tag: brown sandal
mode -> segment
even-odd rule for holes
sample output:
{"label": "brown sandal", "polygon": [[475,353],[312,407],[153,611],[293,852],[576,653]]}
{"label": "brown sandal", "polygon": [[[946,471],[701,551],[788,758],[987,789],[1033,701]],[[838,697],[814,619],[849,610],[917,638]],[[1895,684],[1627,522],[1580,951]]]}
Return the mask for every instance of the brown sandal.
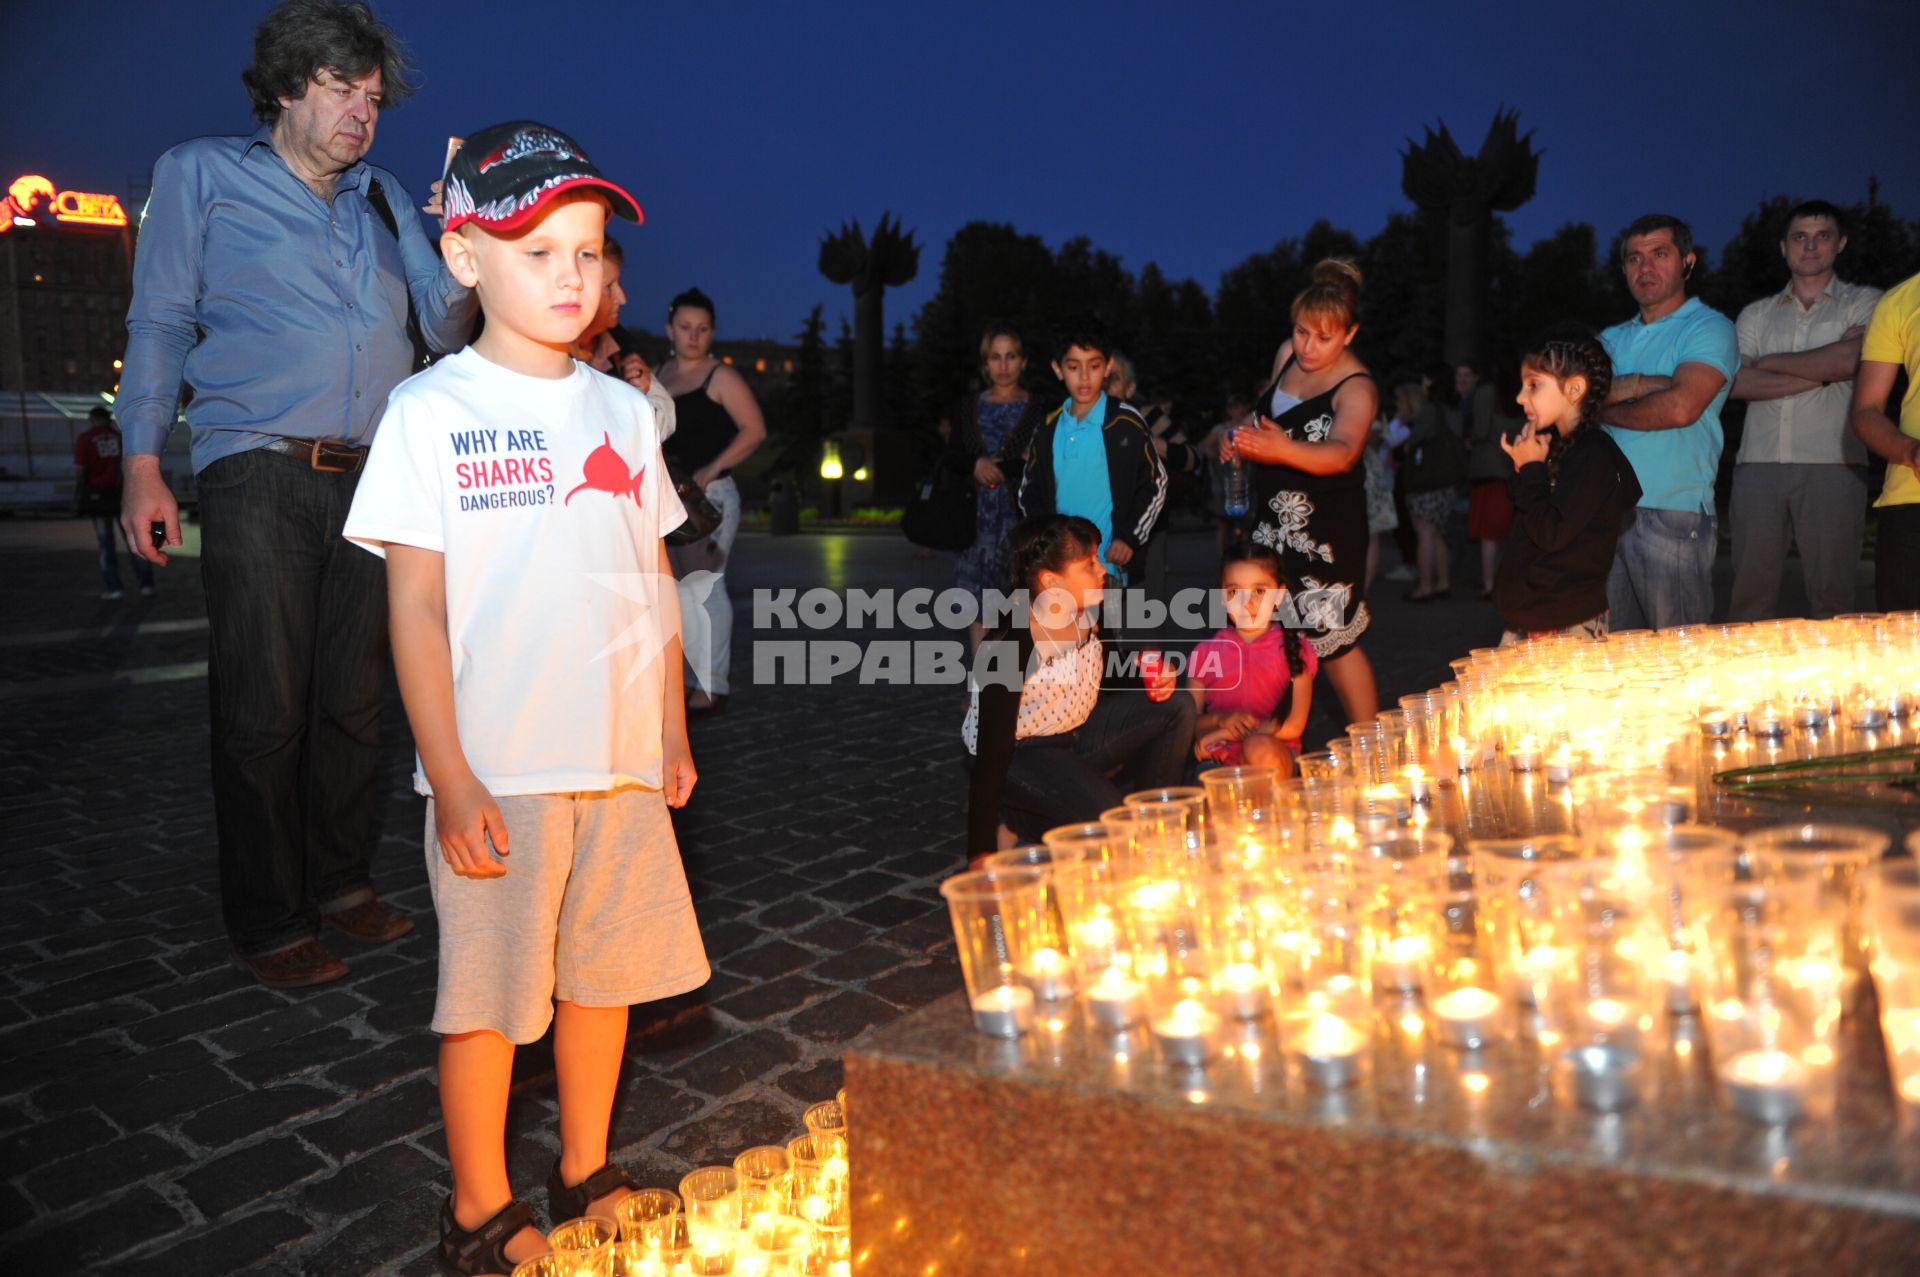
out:
{"label": "brown sandal", "polygon": [[586,1216],[593,1201],[621,1188],[636,1190],[640,1187],[624,1168],[610,1162],[594,1171],[577,1185],[568,1186],[563,1183],[558,1160],[548,1180],[549,1215],[553,1224]]}
{"label": "brown sandal", "polygon": [[505,1254],[505,1244],[523,1229],[533,1225],[533,1214],[530,1206],[518,1200],[511,1201],[477,1229],[465,1230],[457,1224],[450,1195],[443,1211],[438,1255],[441,1271],[460,1277],[477,1277],[484,1274],[512,1274],[517,1264]]}

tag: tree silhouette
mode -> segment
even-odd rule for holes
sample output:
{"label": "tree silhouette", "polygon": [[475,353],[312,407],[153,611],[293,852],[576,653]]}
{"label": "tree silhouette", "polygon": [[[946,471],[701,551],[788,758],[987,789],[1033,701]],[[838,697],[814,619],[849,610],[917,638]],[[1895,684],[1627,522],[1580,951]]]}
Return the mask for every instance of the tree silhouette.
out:
{"label": "tree silhouette", "polygon": [[818,265],[820,273],[835,284],[851,285],[855,299],[855,340],[851,426],[869,428],[879,425],[882,406],[880,394],[884,332],[883,290],[904,285],[917,275],[920,252],[911,232],[904,232],[890,214],[882,216],[869,241],[857,221],[843,224],[838,232],[822,237]]}
{"label": "tree silhouette", "polygon": [[1421,144],[1410,142],[1403,154],[1402,192],[1421,210],[1445,214],[1447,229],[1447,278],[1443,351],[1448,362],[1483,360],[1488,352],[1486,314],[1490,280],[1488,272],[1494,212],[1516,210],[1535,194],[1539,157],[1531,145],[1532,134],[1518,134],[1517,111],[1497,111],[1477,155],[1469,157],[1460,150],[1443,121],[1436,132],[1429,127]]}

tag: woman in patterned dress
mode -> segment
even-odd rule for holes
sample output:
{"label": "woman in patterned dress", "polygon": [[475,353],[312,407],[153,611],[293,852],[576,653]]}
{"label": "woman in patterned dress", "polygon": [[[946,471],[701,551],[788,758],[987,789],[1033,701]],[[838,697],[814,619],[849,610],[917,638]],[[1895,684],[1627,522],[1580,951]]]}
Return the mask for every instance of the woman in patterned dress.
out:
{"label": "woman in patterned dress", "polygon": [[[976,535],[972,545],[956,555],[954,583],[981,601],[987,589],[1005,590],[1008,567],[1008,540],[1016,519],[1012,495],[1018,484],[1018,467],[1045,409],[1020,384],[1026,361],[1020,337],[1010,326],[989,324],[980,341],[981,374],[987,388],[963,401],[950,416],[951,433],[943,463],[955,471],[969,473],[976,484]],[[970,624],[970,648],[978,646],[985,626],[978,618]]]}
{"label": "woman in patterned dress", "polygon": [[1276,354],[1274,382],[1258,399],[1255,426],[1231,431],[1222,447],[1223,461],[1235,453],[1252,463],[1251,539],[1280,553],[1294,615],[1283,620],[1298,625],[1316,653],[1350,723],[1369,722],[1379,709],[1374,673],[1357,640],[1371,620],[1365,601],[1365,570],[1369,536],[1362,456],[1379,401],[1375,382],[1349,348],[1358,331],[1360,272],[1349,260],[1329,258],[1315,266],[1311,283],[1293,300],[1293,336]]}

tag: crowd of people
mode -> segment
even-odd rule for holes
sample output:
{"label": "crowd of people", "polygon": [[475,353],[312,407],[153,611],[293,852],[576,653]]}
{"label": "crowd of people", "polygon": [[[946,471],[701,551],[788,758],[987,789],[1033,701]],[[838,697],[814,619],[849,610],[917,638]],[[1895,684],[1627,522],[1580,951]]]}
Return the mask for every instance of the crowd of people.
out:
{"label": "crowd of people", "polygon": [[[137,256],[117,433],[102,413],[75,451],[82,511],[97,518],[104,591],[120,593],[112,506],[143,593],[181,540],[178,508],[157,461],[187,385],[209,643],[212,787],[223,920],[236,966],[265,985],[299,989],[347,974],[320,934],[386,944],[416,925],[374,894],[370,863],[381,698],[391,654],[417,750],[425,864],[438,920],[440,1088],[453,1181],[440,1221],[439,1261],[449,1273],[506,1272],[544,1244],[507,1174],[504,1125],[514,1049],[553,1029],[561,1150],[544,1187],[553,1221],[604,1208],[634,1185],[606,1152],[628,1006],[697,987],[708,974],[669,815],[697,783],[686,720],[726,706],[732,611],[723,582],[742,508],[733,473],[767,433],[747,383],[713,353],[716,303],[697,289],[676,296],[665,318],[672,357],[652,369],[619,328],[622,253],[605,228],[640,208],[563,130],[523,119],[472,131],[423,209],[441,224],[434,242],[394,173],[366,161],[381,114],[413,92],[400,44],[363,3],[285,0],[262,20],[245,80],[257,129],[182,143],[157,160]],[[1323,261],[1297,298],[1263,388],[1195,443],[1163,404],[1137,401],[1137,370],[1093,321],[1052,336],[1054,391],[1030,390],[1022,334],[994,326],[980,340],[981,390],[953,412],[945,466],[975,482],[976,542],[955,567],[965,589],[1022,588],[1036,603],[1016,622],[975,636],[1006,677],[974,677],[961,736],[972,759],[966,849],[973,854],[1099,813],[1129,790],[1176,784],[1205,762],[1292,763],[1322,671],[1348,721],[1371,718],[1378,698],[1364,643],[1381,534],[1415,529],[1416,601],[1452,590],[1444,528],[1462,494],[1507,637],[1708,620],[1721,406],[1731,394],[1753,404],[1734,479],[1735,615],[1764,616],[1777,605],[1782,547],[1799,545],[1817,612],[1848,609],[1864,504],[1863,448],[1887,462],[1878,539],[1879,606],[1920,607],[1920,389],[1888,415],[1897,374],[1920,374],[1920,278],[1883,296],[1836,278],[1846,227],[1832,205],[1808,203],[1782,229],[1788,285],[1730,322],[1685,293],[1694,258],[1686,224],[1656,215],[1627,227],[1621,261],[1639,313],[1598,335],[1550,333],[1524,353],[1513,421],[1475,365],[1396,384],[1390,421],[1378,380],[1356,355],[1361,276],[1349,261]],[[1249,509],[1222,522],[1219,585],[1231,624],[1205,639],[1185,684],[1164,664],[1112,679],[1097,606],[1109,581],[1160,589],[1170,470],[1243,469]],[[444,358],[419,375],[415,339]]]}
{"label": "crowd of people", "polygon": [[[1411,526],[1410,602],[1450,597],[1454,556],[1448,530],[1464,502],[1466,538],[1478,545],[1480,593],[1501,616],[1505,644],[1547,635],[1710,623],[1726,399],[1747,401],[1746,427],[1732,470],[1732,622],[1779,615],[1784,561],[1797,548],[1811,617],[1852,611],[1868,500],[1867,452],[1887,462],[1876,549],[1875,604],[1886,611],[1920,606],[1920,481],[1914,471],[1920,404],[1910,389],[1897,426],[1886,408],[1898,372],[1920,365],[1915,279],[1888,294],[1838,277],[1847,229],[1840,209],[1817,199],[1789,209],[1779,233],[1787,284],[1730,320],[1686,291],[1697,258],[1688,224],[1664,213],[1637,218],[1620,236],[1620,264],[1637,313],[1596,334],[1571,321],[1542,334],[1516,359],[1517,385],[1502,394],[1474,360],[1395,382],[1388,411],[1376,376],[1356,356],[1361,275],[1348,260],[1323,260],[1295,302],[1266,384],[1249,403],[1229,397],[1227,419],[1189,449],[1163,404],[1150,405],[1157,429],[1131,398],[1136,369],[1096,386],[1115,352],[1085,323],[1057,337],[1066,402],[1000,437],[980,473],[1040,476],[1008,496],[989,486],[994,515],[971,554],[972,571],[1038,534],[1045,517],[1085,518],[1096,530],[1101,575],[1124,588],[1153,586],[1130,564],[1163,541],[1168,469],[1244,466],[1252,496],[1245,515],[1230,516],[1215,488],[1224,592],[1241,611],[1257,570],[1237,542],[1262,550],[1289,632],[1284,661],[1251,659],[1269,624],[1243,620],[1193,650],[1231,653],[1245,689],[1194,688],[1200,715],[1190,724],[1169,715],[1164,730],[1190,733],[1181,750],[1103,761],[1111,774],[1162,786],[1191,782],[1198,767],[1249,757],[1290,772],[1315,679],[1323,672],[1346,722],[1367,722],[1378,710],[1374,675],[1362,644],[1384,536]],[[1083,613],[1078,664],[1044,658],[1063,637],[1038,631],[1018,648],[1046,712],[1028,716],[1018,689],[997,688],[987,699],[1014,735],[988,752],[976,734],[981,675],[965,738],[971,761],[967,850],[975,857],[1042,833],[1044,824],[1092,819],[1117,792],[1112,783],[1059,785],[1066,758],[1084,772],[1082,729],[1098,708],[1132,690],[1084,654],[1101,625]],[[1003,587],[1034,592],[1041,582],[1014,572]],[[1068,696],[1058,686],[1072,669],[1090,683]],[[996,327],[990,338],[1018,350],[1020,336]]]}

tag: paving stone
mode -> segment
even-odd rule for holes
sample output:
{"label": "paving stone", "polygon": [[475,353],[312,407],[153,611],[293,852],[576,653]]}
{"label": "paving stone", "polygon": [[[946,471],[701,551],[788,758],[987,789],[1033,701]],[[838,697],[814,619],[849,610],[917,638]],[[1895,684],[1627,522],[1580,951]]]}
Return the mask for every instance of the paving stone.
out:
{"label": "paving stone", "polygon": [[333,1026],[286,1041],[267,1046],[236,1057],[226,1062],[228,1070],[252,1085],[260,1086],[321,1068],[340,1060],[365,1053],[381,1044],[356,1036],[345,1026]]}
{"label": "paving stone", "polygon": [[779,1075],[775,1083],[780,1089],[805,1104],[809,1105],[832,1099],[844,1085],[843,1061],[837,1056],[829,1056],[808,1065],[796,1066]]}
{"label": "paving stone", "polygon": [[280,1046],[314,1030],[337,1024],[365,1010],[369,1004],[354,993],[337,989],[324,989],[293,1005],[288,1005],[206,1035],[208,1042],[220,1050],[234,1056],[244,1056],[252,1052]]}
{"label": "paving stone", "polygon": [[417,1078],[388,1088],[343,1108],[337,1115],[307,1122],[297,1129],[302,1137],[327,1156],[341,1162],[378,1147],[407,1138],[437,1126],[440,1121],[438,1086],[432,1078]]}
{"label": "paving stone", "polygon": [[279,994],[257,984],[159,1014],[151,1014],[125,1025],[124,1033],[137,1044],[156,1047],[233,1026],[279,1009],[286,1004]]}
{"label": "paving stone", "polygon": [[687,1061],[667,1073],[667,1077],[709,1095],[722,1096],[784,1064],[790,1063],[800,1058],[800,1048],[782,1035],[766,1031],[730,1035],[718,1046]]}
{"label": "paving stone", "polygon": [[403,1036],[362,1054],[331,1065],[325,1072],[325,1080],[344,1089],[351,1095],[366,1094],[436,1067],[439,1040],[425,1031]]}
{"label": "paving stone", "polygon": [[765,1098],[753,1097],[732,1102],[707,1115],[681,1125],[670,1133],[661,1144],[662,1151],[683,1158],[694,1165],[727,1164],[743,1149],[761,1144],[784,1143],[805,1131],[796,1113]]}
{"label": "paving stone", "polygon": [[307,1114],[327,1108],[339,1102],[338,1094],[309,1083],[294,1082],[259,1090],[244,1089],[235,1097],[202,1110],[181,1124],[181,1132],[205,1148],[220,1149]]}
{"label": "paving stone", "polygon": [[964,982],[957,961],[926,963],[905,967],[870,982],[867,987],[869,992],[903,1008],[915,1010],[963,988]]}
{"label": "paving stone", "polygon": [[885,896],[849,911],[848,917],[879,927],[892,927],[925,915],[937,909],[937,904],[912,900],[898,895]]}
{"label": "paving stone", "polygon": [[181,1212],[150,1188],[142,1187],[106,1200],[95,1209],[52,1226],[39,1228],[31,1235],[8,1242],[6,1263],[15,1272],[75,1273],[107,1260],[145,1242],[170,1235],[187,1223]]}
{"label": "paving stone", "polygon": [[737,1019],[749,1022],[762,1022],[793,1011],[810,1000],[834,991],[835,986],[811,978],[805,974],[795,974],[762,983],[755,983],[713,1003],[716,1008]]}
{"label": "paving stone", "polygon": [[144,1257],[138,1263],[139,1270],[159,1274],[216,1274],[259,1273],[261,1265],[311,1233],[312,1224],[288,1210],[269,1208],[227,1221],[210,1229],[196,1231],[174,1245]]}
{"label": "paving stone", "polygon": [[861,902],[871,900],[901,885],[904,880],[895,875],[866,870],[835,881],[818,884],[811,889],[812,894],[824,900],[840,903]]}
{"label": "paving stone", "polygon": [[754,948],[734,953],[723,960],[728,970],[735,974],[758,978],[769,978],[787,973],[808,965],[816,959],[816,955],[783,939],[776,938]]}
{"label": "paving stone", "polygon": [[32,1221],[37,1213],[36,1208],[21,1191],[10,1185],[0,1185],[0,1235],[10,1235]]}
{"label": "paving stone", "polygon": [[438,1185],[443,1166],[409,1144],[396,1143],[348,1161],[338,1169],[311,1182],[300,1192],[301,1205],[314,1217],[347,1217],[419,1185]]}
{"label": "paving stone", "polygon": [[56,1151],[44,1150],[33,1161],[11,1161],[7,1164],[12,1171],[27,1170],[22,1182],[32,1197],[56,1212],[187,1163],[190,1155],[178,1144],[146,1132],[103,1142],[76,1140],[59,1149],[69,1155],[42,1161]]}
{"label": "paving stone", "polygon": [[808,974],[822,980],[840,983],[850,983],[867,980],[899,966],[909,960],[909,956],[890,946],[875,943],[862,946],[820,961],[808,969]]}
{"label": "paving stone", "polygon": [[609,1141],[611,1147],[655,1140],[665,1131],[682,1122],[705,1107],[706,1101],[690,1093],[684,1085],[655,1076],[634,1075],[623,1082],[618,1091]]}
{"label": "paving stone", "polygon": [[809,885],[802,880],[784,872],[776,872],[759,877],[748,883],[731,888],[728,894],[731,898],[756,904],[766,904],[786,899],[804,892]]}
{"label": "paving stone", "polygon": [[[79,995],[91,1002],[134,993],[173,981],[177,975],[161,961],[152,957],[143,957],[136,960],[119,963],[94,972],[82,978],[53,985],[18,995],[20,1005],[35,1015],[48,1015],[70,1006]],[[76,993],[76,985],[84,985],[84,994]]]}
{"label": "paving stone", "polygon": [[873,928],[845,918],[834,918],[815,924],[795,933],[792,938],[797,942],[832,952],[839,952],[851,949],[870,940],[875,933]]}
{"label": "paving stone", "polygon": [[184,1041],[145,1051],[95,1045],[74,1057],[60,1080],[35,1091],[36,1102],[48,1113],[94,1106],[125,1130],[137,1130],[161,1120],[179,1116],[244,1089],[218,1065],[218,1058],[197,1041]]}
{"label": "paving stone", "polygon": [[802,896],[769,905],[761,910],[756,917],[756,924],[761,927],[787,930],[814,920],[825,911],[826,906],[811,897]]}
{"label": "paving stone", "polygon": [[282,1135],[245,1147],[180,1176],[178,1181],[194,1203],[209,1219],[220,1216],[270,1196],[293,1183],[328,1169],[326,1163],[292,1135]]}
{"label": "paving stone", "polygon": [[885,1002],[861,992],[844,992],[828,1000],[795,1013],[787,1025],[792,1031],[822,1042],[844,1043],[874,1025],[890,1022],[898,1016],[898,1011]]}
{"label": "paving stone", "polygon": [[357,1277],[378,1272],[426,1248],[431,1249],[438,1235],[438,1219],[447,1190],[438,1183],[420,1185],[387,1200],[317,1245],[305,1266],[306,1277]]}

